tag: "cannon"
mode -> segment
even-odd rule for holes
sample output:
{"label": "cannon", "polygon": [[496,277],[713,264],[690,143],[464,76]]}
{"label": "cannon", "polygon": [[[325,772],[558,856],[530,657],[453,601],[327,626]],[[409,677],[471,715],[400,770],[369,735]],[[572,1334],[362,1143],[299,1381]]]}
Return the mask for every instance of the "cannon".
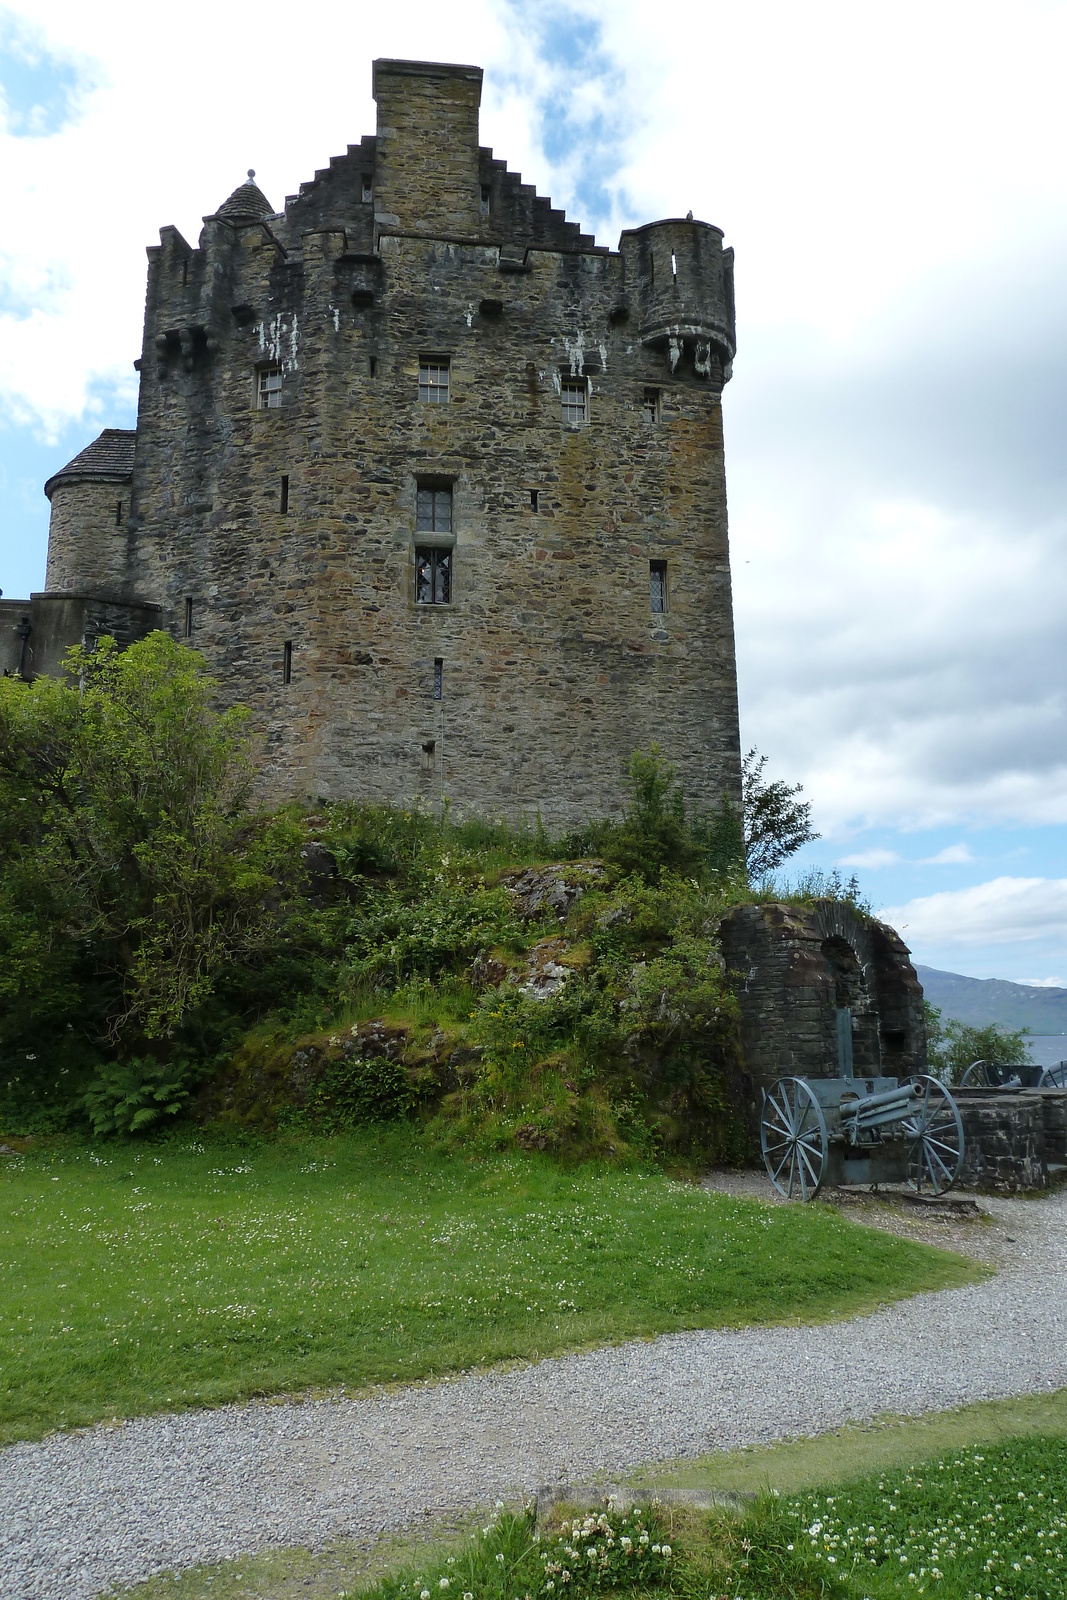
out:
{"label": "cannon", "polygon": [[760,1130],[763,1158],[772,1183],[786,1198],[813,1199],[824,1185],[908,1182],[917,1193],[944,1194],[956,1180],[963,1164],[964,1136],[959,1110],[949,1090],[931,1075],[918,1075],[903,1081],[888,1077],[781,1078],[764,1093]]}
{"label": "cannon", "polygon": [[1045,1067],[1032,1063],[995,1063],[980,1059],[968,1065],[960,1080],[960,1087],[983,1087],[992,1089],[1067,1088],[1067,1060]]}

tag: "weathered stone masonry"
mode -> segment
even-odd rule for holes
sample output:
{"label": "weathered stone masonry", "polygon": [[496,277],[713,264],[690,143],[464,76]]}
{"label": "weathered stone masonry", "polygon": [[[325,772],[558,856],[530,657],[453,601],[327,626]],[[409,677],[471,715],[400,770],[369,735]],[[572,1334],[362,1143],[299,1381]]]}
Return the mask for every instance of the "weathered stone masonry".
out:
{"label": "weathered stone masonry", "polygon": [[[732,257],[718,229],[688,218],[625,231],[617,253],[599,246],[478,143],[479,68],[376,61],[377,133],[333,160],[277,214],[251,180],[206,221],[196,249],[170,226],[150,252],[137,434],[107,434],[53,480],[48,595],[34,597],[29,668],[55,671],[57,648],[43,649],[44,613],[62,597],[128,606],[129,633],[159,624],[201,648],[228,697],[251,705],[261,742],[264,798],[304,795],[433,802],[566,824],[620,809],[628,753],[655,741],[678,766],[692,802],[705,807],[739,795],[739,758],[721,406],[734,348]],[[451,565],[449,604],[423,604],[416,591],[416,550],[430,551],[441,583]],[[21,606],[4,602],[2,665],[14,671]],[[447,401],[420,400],[420,368],[447,369]],[[436,529],[417,531],[418,488],[439,490]]]}

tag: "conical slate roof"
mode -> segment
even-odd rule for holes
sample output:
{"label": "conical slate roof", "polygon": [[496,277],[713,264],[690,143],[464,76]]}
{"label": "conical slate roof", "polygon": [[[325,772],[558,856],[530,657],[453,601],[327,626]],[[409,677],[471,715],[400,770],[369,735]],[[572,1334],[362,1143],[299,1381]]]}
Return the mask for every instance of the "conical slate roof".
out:
{"label": "conical slate roof", "polygon": [[95,478],[107,481],[124,481],[133,474],[136,430],[105,429],[97,438],[66,465],[48,479],[44,487],[45,494],[50,500],[53,486],[62,478]]}
{"label": "conical slate roof", "polygon": [[216,216],[233,221],[261,221],[274,216],[274,209],[258,187],[254,182],[254,170],[249,169],[248,181],[238,187],[217,211]]}

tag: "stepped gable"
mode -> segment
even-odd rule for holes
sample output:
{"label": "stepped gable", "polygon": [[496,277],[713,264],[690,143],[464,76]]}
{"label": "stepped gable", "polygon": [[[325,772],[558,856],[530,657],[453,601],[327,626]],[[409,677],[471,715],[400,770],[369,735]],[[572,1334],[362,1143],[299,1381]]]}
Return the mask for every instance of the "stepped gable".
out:
{"label": "stepped gable", "polygon": [[96,439],[49,479],[43,490],[51,501],[53,487],[62,479],[97,479],[107,481],[125,481],[133,475],[136,430],[106,429]]}
{"label": "stepped gable", "polygon": [[[538,194],[534,185],[523,182],[521,173],[514,172],[487,147],[478,147],[479,179],[491,192],[491,220],[486,227],[486,242],[570,253],[610,254],[607,246],[597,246],[594,235],[583,232],[579,224],[569,221],[562,209],[553,207],[550,199]],[[343,229],[349,237],[349,248],[375,248],[373,206],[363,201],[364,177],[374,178],[377,139],[372,135],[363,137],[358,145],[350,145],[345,154],[332,157],[327,167],[317,170],[313,179],[301,184],[298,194],[286,196],[284,217],[287,236],[295,243],[303,232],[328,227]]]}

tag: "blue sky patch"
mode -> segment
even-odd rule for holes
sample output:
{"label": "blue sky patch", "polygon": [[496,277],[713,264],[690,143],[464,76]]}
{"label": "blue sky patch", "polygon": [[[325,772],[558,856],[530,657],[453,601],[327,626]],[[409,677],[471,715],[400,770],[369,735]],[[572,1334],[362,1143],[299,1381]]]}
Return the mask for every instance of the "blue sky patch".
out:
{"label": "blue sky patch", "polygon": [[[535,15],[521,9],[522,30],[535,36],[537,55],[552,71],[551,88],[537,100],[545,159],[562,169],[573,188],[566,197],[569,218],[591,231],[608,223],[622,197],[613,181],[622,167],[622,147],[634,120],[623,70],[604,45],[600,21],[551,4]],[[510,0],[510,8],[520,17],[518,0]]]}
{"label": "blue sky patch", "polygon": [[39,138],[56,134],[76,118],[80,96],[90,86],[82,69],[52,54],[12,19],[0,17],[0,97],[3,101],[8,132],[18,137]]}

